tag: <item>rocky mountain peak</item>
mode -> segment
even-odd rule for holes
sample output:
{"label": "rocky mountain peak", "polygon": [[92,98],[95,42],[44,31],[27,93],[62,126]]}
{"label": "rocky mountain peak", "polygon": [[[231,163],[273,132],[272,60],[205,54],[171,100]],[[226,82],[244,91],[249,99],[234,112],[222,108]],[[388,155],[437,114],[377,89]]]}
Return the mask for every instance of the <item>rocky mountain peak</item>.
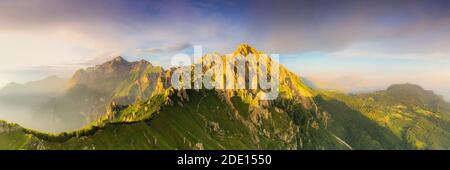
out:
{"label": "rocky mountain peak", "polygon": [[259,52],[256,49],[247,44],[243,43],[244,44],[240,44],[236,49],[233,54],[235,55],[239,55],[246,56],[250,54],[256,54]]}
{"label": "rocky mountain peak", "polygon": [[119,56],[115,57],[112,61],[117,62],[122,62],[120,63],[125,62],[129,62],[127,61],[123,58],[124,57]]}

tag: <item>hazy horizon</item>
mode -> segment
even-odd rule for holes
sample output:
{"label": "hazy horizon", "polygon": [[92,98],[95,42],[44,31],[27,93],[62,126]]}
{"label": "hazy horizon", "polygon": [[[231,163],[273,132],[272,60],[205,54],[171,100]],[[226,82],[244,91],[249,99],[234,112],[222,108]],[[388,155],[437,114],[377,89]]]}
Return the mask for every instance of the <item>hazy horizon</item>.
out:
{"label": "hazy horizon", "polygon": [[[434,89],[430,88],[429,84],[419,82],[412,79],[408,80],[410,81],[398,80],[384,81],[376,82],[376,80],[371,80],[368,78],[349,75],[333,75],[333,74],[324,76],[312,73],[308,74],[304,74],[297,68],[288,62],[289,58],[287,57],[287,62],[285,57],[281,56],[281,63],[286,66],[292,71],[293,71],[301,77],[311,81],[317,89],[334,90],[338,90],[342,92],[349,93],[365,93],[377,91],[384,90],[390,86],[396,84],[402,84],[407,83],[416,84],[422,87],[427,90],[432,90],[438,95],[442,95],[448,103],[450,100],[450,89],[442,88]],[[63,73],[59,72],[50,72],[46,74],[40,74],[22,79],[20,80],[0,82],[0,89],[1,89],[10,83],[26,84],[32,82],[41,80],[51,76],[56,76],[63,79],[68,79],[74,74],[76,70],[81,69],[85,69],[89,67],[94,67],[116,57],[117,56],[112,56],[108,59],[105,59],[96,63],[91,65],[87,65],[83,67],[75,68],[75,67],[71,70],[67,70]],[[140,58],[123,56],[127,61],[131,62],[138,61],[142,59],[145,59],[151,63],[154,63],[144,57]],[[161,65],[165,70],[169,67],[167,62],[165,65]],[[308,67],[308,63],[305,61],[305,67]]]}

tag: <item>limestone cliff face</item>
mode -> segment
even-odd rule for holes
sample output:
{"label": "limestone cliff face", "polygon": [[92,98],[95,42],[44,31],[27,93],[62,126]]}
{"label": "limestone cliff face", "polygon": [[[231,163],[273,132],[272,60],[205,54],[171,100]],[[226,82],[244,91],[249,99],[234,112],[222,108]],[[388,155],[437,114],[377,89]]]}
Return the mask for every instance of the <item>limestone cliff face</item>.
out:
{"label": "limestone cliff face", "polygon": [[[300,103],[304,108],[311,109],[315,109],[315,105],[313,99],[313,91],[303,83],[300,79],[296,74],[291,72],[283,66],[272,59],[269,55],[259,51],[252,47],[247,44],[240,44],[232,54],[232,57],[248,57],[253,54],[257,60],[266,61],[267,65],[265,66],[267,70],[266,75],[267,76],[263,76],[262,73],[255,69],[256,74],[251,77],[248,72],[252,68],[251,63],[246,62],[245,68],[246,70],[245,81],[246,87],[245,89],[231,90],[223,90],[225,95],[229,98],[237,95],[245,98],[251,103],[257,105],[263,105],[269,103],[280,102],[284,102],[288,100],[292,102]],[[272,71],[271,65],[274,65],[277,64],[279,69],[279,87],[275,90],[278,90],[279,94],[277,99],[273,101],[265,101],[259,100],[258,95],[257,97],[258,92],[265,91],[260,88],[254,89],[249,88],[250,80],[256,80],[255,82],[261,81],[261,78],[266,77],[270,77],[270,74]],[[209,63],[215,63],[213,57],[220,57],[224,63],[228,62],[225,55],[216,54],[208,55],[202,58],[202,62],[209,64],[203,66],[203,70],[204,72],[212,67]],[[238,87],[237,83],[239,78],[236,74],[234,79],[235,84],[232,87]],[[224,74],[222,79],[226,79],[225,74]]]}
{"label": "limestone cliff face", "polygon": [[[255,56],[255,60],[264,61],[257,66],[265,66],[267,72],[261,72],[247,60],[245,67],[246,72],[245,77],[234,75],[234,82],[231,86],[237,88],[238,79],[244,79],[245,85],[245,89],[224,89],[227,85],[225,81],[229,75],[225,69],[231,61],[227,60],[228,56],[216,53],[204,55],[198,63],[202,63],[202,72],[203,76],[212,70],[215,74],[212,76],[214,80],[224,80],[223,88],[214,89],[223,102],[227,104],[232,111],[234,119],[240,122],[251,131],[252,139],[255,144],[259,144],[261,140],[260,134],[265,134],[267,138],[274,134],[269,133],[264,127],[264,122],[270,121],[279,114],[287,114],[295,118],[297,122],[288,125],[288,131],[282,130],[286,132],[278,138],[274,136],[278,140],[282,140],[289,143],[300,140],[303,146],[308,143],[306,134],[311,132],[307,129],[325,129],[327,122],[327,114],[319,110],[313,98],[313,91],[303,83],[297,75],[291,72],[283,66],[272,59],[271,56],[265,54],[246,44],[243,44],[238,46],[231,56],[236,58],[249,57]],[[261,89],[259,85],[256,89],[250,88],[250,80],[254,80],[258,81],[265,77],[270,77],[270,73],[274,71],[271,65],[278,65],[279,77],[279,86],[275,89],[279,93],[277,98],[273,100],[260,100],[258,92],[268,91]],[[236,97],[249,105],[244,108],[238,106],[233,102]],[[220,61],[224,63],[223,71],[215,68]],[[189,98],[182,95],[187,93],[183,90],[178,91],[180,98]],[[257,73],[252,76],[248,73],[251,68]],[[192,75],[191,80],[194,85],[195,77]],[[298,133],[300,138],[292,139]],[[293,144],[292,148],[301,147]],[[233,71],[238,68],[232,68]]]}
{"label": "limestone cliff face", "polygon": [[64,93],[62,96],[48,103],[49,112],[62,121],[78,122],[73,125],[74,128],[78,128],[99,118],[105,114],[110,103],[113,102],[118,105],[125,105],[146,99],[151,96],[154,92],[168,87],[166,76],[166,72],[161,66],[154,66],[149,62],[144,60],[133,62],[129,62],[119,56],[103,64],[85,69],[81,69],[76,72],[67,83]]}
{"label": "limestone cliff face", "polygon": [[129,62],[121,57],[117,57],[112,60],[100,65],[83,70],[77,71],[73,77],[69,81],[67,87],[67,91],[71,90],[76,86],[85,86],[90,89],[110,94],[109,98],[118,99],[122,97],[126,97],[126,102],[131,103],[138,99],[143,99],[147,98],[151,95],[157,84],[158,78],[165,76],[162,67],[154,66],[149,62],[144,60],[133,62]]}

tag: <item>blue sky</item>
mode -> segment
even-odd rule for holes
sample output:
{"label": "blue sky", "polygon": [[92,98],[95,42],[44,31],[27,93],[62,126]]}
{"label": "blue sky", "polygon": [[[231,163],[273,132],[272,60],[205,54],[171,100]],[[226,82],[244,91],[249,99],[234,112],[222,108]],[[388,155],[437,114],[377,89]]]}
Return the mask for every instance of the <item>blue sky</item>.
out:
{"label": "blue sky", "polygon": [[173,54],[191,49],[193,45],[202,45],[205,52],[230,53],[239,43],[247,43],[264,52],[281,54],[281,62],[300,75],[308,77],[329,86],[349,90],[369,90],[382,89],[393,83],[412,82],[446,95],[450,96],[450,54],[450,2],[444,0],[410,1],[289,1],[285,0],[277,1],[262,0],[242,1],[233,0],[221,1],[202,1],[175,0],[163,1],[87,0],[70,1],[66,0],[0,0],[0,59],[0,86],[12,81],[21,82],[39,79],[51,74],[70,76],[75,69],[96,65],[120,54],[130,60],[146,59],[155,64],[167,66]]}

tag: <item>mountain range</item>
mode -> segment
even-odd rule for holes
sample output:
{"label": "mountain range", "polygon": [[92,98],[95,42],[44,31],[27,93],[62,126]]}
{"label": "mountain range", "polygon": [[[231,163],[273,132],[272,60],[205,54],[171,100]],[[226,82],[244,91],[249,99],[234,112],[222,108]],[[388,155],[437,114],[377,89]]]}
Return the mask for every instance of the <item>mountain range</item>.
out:
{"label": "mountain range", "polygon": [[55,76],[51,76],[41,80],[30,82],[23,84],[13,82],[8,84],[4,87],[0,89],[0,101],[4,103],[21,105],[26,104],[36,105],[45,100],[52,97],[56,96],[62,92],[65,84],[67,80]]}
{"label": "mountain range", "polygon": [[37,111],[48,101],[62,94],[63,93],[65,84],[67,80],[55,76],[51,76],[40,80],[22,84],[16,83],[9,83],[4,87],[0,89],[0,119],[4,119],[19,123],[25,126],[30,128],[34,128],[40,130],[45,130],[49,129],[47,125],[52,118],[49,114],[43,114]]}
{"label": "mountain range", "polygon": [[[259,100],[257,94],[261,89],[252,90],[244,89],[230,90],[216,89],[206,90],[173,89],[170,80],[175,68],[165,69],[143,60],[130,63],[120,56],[103,64],[77,71],[66,84],[63,93],[41,107],[68,125],[64,128],[77,130],[52,134],[41,132],[5,122],[0,122],[0,149],[376,149],[450,149],[450,105],[442,97],[413,84],[403,84],[393,85],[386,90],[352,95],[333,91],[313,89],[307,86],[299,76],[280,65],[279,94],[275,100]],[[242,44],[234,51],[233,56],[252,54],[263,58],[263,53],[246,44]],[[264,58],[269,64],[279,64],[268,58]],[[202,72],[208,70],[210,66],[204,66]],[[224,59],[225,55],[213,54]],[[200,61],[208,60],[207,54]],[[245,81],[249,81],[250,77],[246,74]]]}

